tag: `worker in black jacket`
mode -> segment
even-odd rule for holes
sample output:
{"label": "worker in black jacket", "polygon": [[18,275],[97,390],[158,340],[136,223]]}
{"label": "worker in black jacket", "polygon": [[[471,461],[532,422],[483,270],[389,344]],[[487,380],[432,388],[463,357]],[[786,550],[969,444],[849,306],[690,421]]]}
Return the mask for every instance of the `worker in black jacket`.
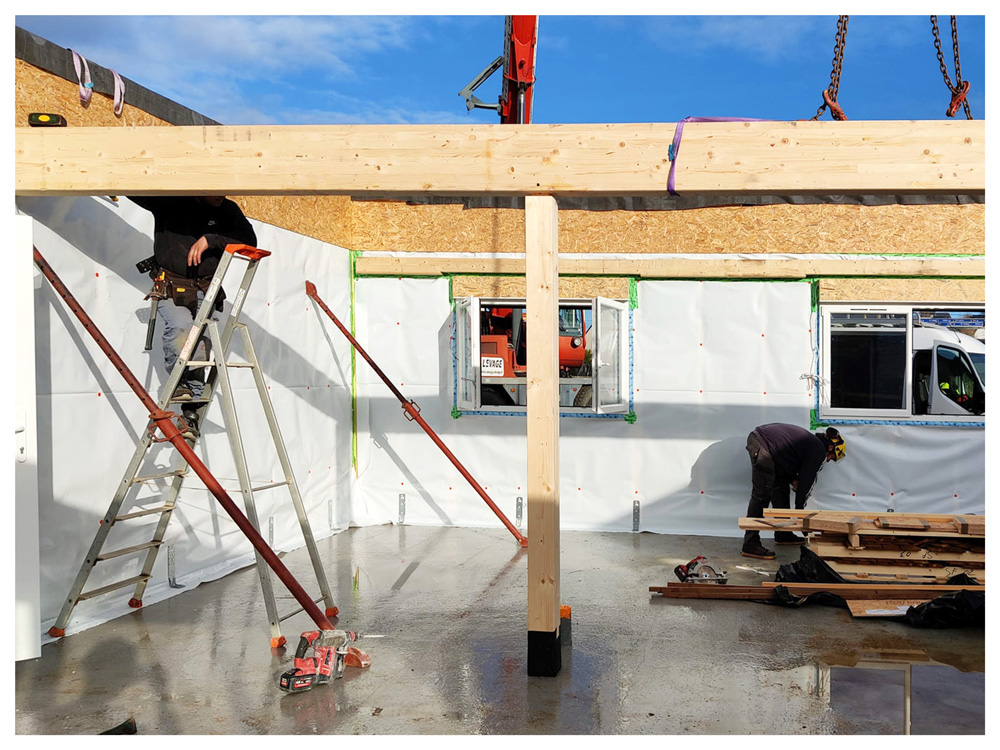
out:
{"label": "worker in black jacket", "polygon": [[[829,426],[824,433],[812,433],[803,428],[791,424],[773,423],[757,427],[748,435],[746,448],[748,452],[752,469],[752,490],[747,514],[747,518],[762,518],[765,507],[788,509],[790,498],[789,487],[795,491],[795,508],[803,509],[824,462],[841,460],[845,454],[845,442],[836,429]],[[741,555],[763,559],[774,559],[775,552],[762,546],[759,530],[746,530]],[[791,532],[775,531],[775,544],[803,544],[804,538]]]}
{"label": "worker in black jacket", "polygon": [[[254,230],[236,203],[221,196],[200,197],[129,197],[134,202],[154,215],[153,251],[156,268],[150,275],[156,278],[163,274],[158,293],[165,295],[156,308],[164,324],[163,337],[164,362],[169,376],[185,342],[200,304],[215,272],[226,244],[241,244],[256,246],[257,240]],[[202,395],[204,386],[203,367],[186,370],[174,392],[172,400],[181,403],[199,399]],[[185,424],[181,430],[185,438],[192,441],[199,435],[195,405],[189,408],[182,405]],[[208,337],[203,335],[189,360],[202,361],[207,360],[211,349]],[[224,293],[220,290],[215,308],[221,312]]]}

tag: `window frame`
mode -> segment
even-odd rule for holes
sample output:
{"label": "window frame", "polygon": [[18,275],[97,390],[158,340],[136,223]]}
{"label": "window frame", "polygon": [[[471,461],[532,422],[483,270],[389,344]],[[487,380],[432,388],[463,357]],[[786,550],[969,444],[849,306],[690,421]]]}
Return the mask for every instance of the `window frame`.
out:
{"label": "window frame", "polygon": [[[913,394],[915,375],[913,368],[916,354],[913,349],[915,318],[919,312],[943,307],[956,312],[964,310],[974,311],[985,310],[985,303],[961,303],[933,304],[917,302],[899,303],[884,303],[831,301],[819,303],[817,314],[818,329],[816,344],[819,349],[817,362],[818,386],[816,390],[816,413],[819,420],[825,423],[847,423],[863,421],[902,423],[912,422],[929,423],[985,423],[985,414],[978,415],[967,411],[963,413],[932,413],[929,398],[927,413],[918,413],[915,409]],[[831,373],[832,365],[832,314],[846,312],[904,314],[906,322],[906,358],[902,384],[906,407],[901,409],[869,409],[853,407],[831,407],[830,402],[832,391]],[[936,371],[937,347],[943,345],[959,352],[978,378],[978,372],[965,350],[953,343],[944,341],[935,343],[929,352],[932,364]],[[938,388],[932,377],[929,388]]]}
{"label": "window frame", "polygon": [[[896,419],[912,417],[912,307],[894,304],[886,305],[867,305],[849,304],[845,305],[825,304],[820,307],[822,346],[822,364],[820,396],[819,401],[821,418],[863,418]],[[832,341],[833,327],[831,319],[832,315],[842,313],[861,313],[902,315],[905,322],[904,362],[902,391],[904,406],[898,409],[880,408],[869,409],[856,407],[834,407],[830,405],[832,386],[831,374],[832,368]]]}
{"label": "window frame", "polygon": [[[564,386],[590,385],[592,394],[590,406],[559,405],[560,416],[577,417],[626,417],[631,411],[631,381],[629,363],[631,358],[632,340],[629,329],[630,321],[628,300],[596,298],[559,298],[558,307],[571,307],[591,311],[591,327],[585,331],[592,360],[590,375],[556,379]],[[486,382],[482,375],[480,335],[471,335],[471,341],[466,341],[463,325],[479,334],[483,308],[526,308],[525,298],[483,297],[454,297],[453,315],[454,327],[454,407],[459,414],[497,415],[526,414],[526,406],[519,404],[492,405],[483,403],[482,389]],[[620,385],[617,399],[610,403],[600,404],[599,378],[595,364],[598,360],[598,342],[600,334],[599,313],[609,309],[615,310],[618,325],[616,374]],[[463,398],[463,384],[467,387],[474,386],[475,399]],[[526,386],[526,378],[518,378],[518,385]],[[463,357],[476,357],[471,363],[463,362]],[[511,385],[507,382],[498,383],[493,380],[496,385]]]}

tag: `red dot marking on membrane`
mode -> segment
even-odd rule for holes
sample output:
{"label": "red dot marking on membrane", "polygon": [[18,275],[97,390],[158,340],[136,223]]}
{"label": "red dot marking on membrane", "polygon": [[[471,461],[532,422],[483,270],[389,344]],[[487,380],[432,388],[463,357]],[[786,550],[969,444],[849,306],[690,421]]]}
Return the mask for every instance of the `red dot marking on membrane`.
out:
{"label": "red dot marking on membrane", "polygon": [[102,393],[100,392],[97,393],[98,397],[101,397]]}

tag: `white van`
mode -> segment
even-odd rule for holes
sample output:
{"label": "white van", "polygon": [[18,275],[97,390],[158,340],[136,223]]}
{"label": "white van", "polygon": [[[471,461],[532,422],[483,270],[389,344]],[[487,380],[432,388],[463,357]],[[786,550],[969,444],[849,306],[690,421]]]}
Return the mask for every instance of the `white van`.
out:
{"label": "white van", "polygon": [[913,365],[913,413],[932,415],[985,415],[985,343],[971,336],[940,326],[923,323],[914,325],[912,332]]}

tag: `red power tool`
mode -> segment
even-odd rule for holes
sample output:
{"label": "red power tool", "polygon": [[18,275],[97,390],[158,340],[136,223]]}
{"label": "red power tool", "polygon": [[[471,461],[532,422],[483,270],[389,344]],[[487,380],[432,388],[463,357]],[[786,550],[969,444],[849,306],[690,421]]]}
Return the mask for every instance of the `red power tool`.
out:
{"label": "red power tool", "polygon": [[[294,660],[294,668],[283,673],[279,681],[279,689],[291,693],[302,692],[320,684],[324,684],[342,677],[349,652],[365,656],[362,661],[367,661],[367,655],[349,646],[350,643],[356,641],[358,637],[354,631],[331,630],[333,631],[308,631],[301,634]],[[369,666],[366,662],[356,666]]]}

